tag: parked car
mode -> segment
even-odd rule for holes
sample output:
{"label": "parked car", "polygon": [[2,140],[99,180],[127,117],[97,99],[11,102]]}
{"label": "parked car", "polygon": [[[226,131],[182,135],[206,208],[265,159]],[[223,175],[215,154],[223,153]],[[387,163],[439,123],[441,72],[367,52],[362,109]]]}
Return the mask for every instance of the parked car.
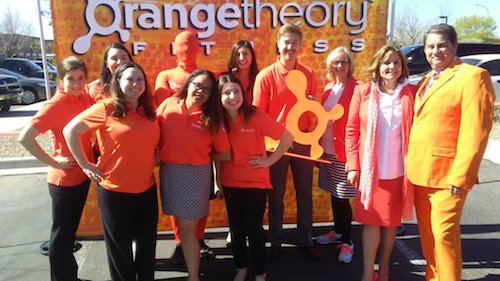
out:
{"label": "parked car", "polygon": [[11,104],[16,103],[20,99],[20,95],[22,91],[22,89],[20,86],[19,80],[14,76],[0,74],[0,111],[5,112],[10,111]]}
{"label": "parked car", "polygon": [[[405,55],[407,60],[410,73],[410,75],[426,72],[431,69],[425,57],[422,44],[418,44],[416,45],[410,45],[402,47],[401,50]],[[500,44],[480,43],[459,43],[457,50],[457,54],[459,57],[467,55],[484,54],[500,54]]]}
{"label": "parked car", "polygon": [[[52,63],[48,62],[47,61],[47,66],[49,71],[53,71],[56,72],[57,70],[56,65],[55,67]],[[42,68],[43,68],[43,61],[41,60],[33,60],[33,62]]]}
{"label": "parked car", "polygon": [[[486,69],[490,74],[496,97],[496,101],[500,100],[499,99],[500,93],[500,54],[480,54],[474,55],[463,56],[459,58],[465,63],[468,63]],[[420,80],[424,77],[427,72],[413,75],[409,77],[410,84],[417,85]]]}
{"label": "parked car", "polygon": [[[45,88],[45,80],[41,78],[32,77],[28,77],[18,73],[13,72],[7,69],[0,68],[0,74],[10,75],[18,78],[23,91],[21,95],[20,103],[25,104],[29,104],[33,103],[37,101],[44,100],[47,98]],[[54,94],[56,90],[57,84],[53,81],[49,79],[49,86],[52,94]]]}
{"label": "parked car", "polygon": [[500,53],[496,54],[484,54],[464,56],[460,58],[463,62],[478,66],[485,69],[489,72],[495,92],[496,97],[496,101],[499,101],[500,91]]}
{"label": "parked car", "polygon": [[[42,68],[30,60],[22,58],[0,58],[0,68],[5,68],[12,71],[29,77],[33,77],[44,78],[44,72]],[[48,71],[50,81],[56,79],[56,71]]]}

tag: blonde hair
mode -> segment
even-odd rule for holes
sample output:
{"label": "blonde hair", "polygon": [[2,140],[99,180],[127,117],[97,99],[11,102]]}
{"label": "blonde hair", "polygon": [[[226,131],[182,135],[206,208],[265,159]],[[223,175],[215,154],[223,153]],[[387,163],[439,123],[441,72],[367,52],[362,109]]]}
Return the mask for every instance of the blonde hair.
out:
{"label": "blonde hair", "polygon": [[302,41],[302,32],[298,26],[290,24],[285,24],[280,28],[278,33],[277,40],[279,41],[282,36],[286,33],[288,33],[295,34],[299,36],[300,41]]}
{"label": "blonde hair", "polygon": [[368,80],[377,81],[380,77],[380,67],[386,54],[392,51],[398,54],[400,58],[402,65],[402,71],[401,76],[397,79],[400,84],[403,80],[409,76],[409,72],[405,56],[400,50],[395,47],[390,45],[386,45],[377,51],[375,54],[366,70]]}
{"label": "blonde hair", "polygon": [[335,79],[335,75],[333,73],[332,69],[334,58],[341,54],[345,54],[348,56],[349,60],[349,66],[348,77],[352,76],[355,70],[355,66],[352,54],[349,50],[348,48],[344,47],[341,46],[334,49],[327,57],[326,62],[327,74],[327,78],[331,81]]}

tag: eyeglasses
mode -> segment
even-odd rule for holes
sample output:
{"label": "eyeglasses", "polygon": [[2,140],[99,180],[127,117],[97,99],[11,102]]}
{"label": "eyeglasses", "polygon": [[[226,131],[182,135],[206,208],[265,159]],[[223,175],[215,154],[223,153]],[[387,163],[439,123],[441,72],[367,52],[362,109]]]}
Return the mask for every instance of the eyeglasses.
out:
{"label": "eyeglasses", "polygon": [[337,61],[333,61],[332,64],[333,65],[337,66],[337,65],[341,64],[340,65],[344,66],[349,64],[349,61],[343,60],[335,60]]}
{"label": "eyeglasses", "polygon": [[204,87],[201,83],[195,81],[191,81],[191,82],[195,88],[197,90],[201,90],[203,92],[210,92],[212,89],[213,88],[208,86]]}

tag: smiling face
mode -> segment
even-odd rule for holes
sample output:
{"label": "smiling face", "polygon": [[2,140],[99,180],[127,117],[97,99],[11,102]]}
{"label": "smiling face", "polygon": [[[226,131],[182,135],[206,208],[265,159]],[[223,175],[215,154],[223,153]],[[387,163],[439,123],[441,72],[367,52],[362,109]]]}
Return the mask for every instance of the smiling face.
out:
{"label": "smiling face", "polygon": [[240,107],[243,103],[243,99],[244,99],[242,90],[240,86],[236,83],[232,82],[228,82],[223,85],[221,93],[221,101],[223,106],[228,112],[232,116],[236,116]]}
{"label": "smiling face", "polygon": [[127,53],[123,50],[116,48],[110,48],[108,52],[106,60],[106,65],[110,72],[113,74],[119,66],[126,62],[127,62],[131,61]]}
{"label": "smiling face", "polygon": [[385,55],[379,68],[380,78],[388,82],[395,82],[402,74],[402,63],[400,55],[394,51],[388,51]]}
{"label": "smiling face", "polygon": [[61,84],[63,88],[64,92],[74,96],[77,96],[81,94],[84,89],[86,78],[85,72],[81,69],[73,69],[75,70],[70,70],[65,73],[63,79],[61,80]]}
{"label": "smiling face", "polygon": [[138,68],[130,67],[125,69],[120,77],[119,82],[120,88],[124,95],[125,99],[129,104],[133,104],[137,103],[138,98],[144,93],[146,85],[145,84],[145,80],[144,73]]}
{"label": "smiling face", "polygon": [[253,59],[252,56],[251,51],[246,47],[242,47],[238,49],[237,54],[236,61],[238,69],[243,69],[245,70],[250,68]]}
{"label": "smiling face", "polygon": [[426,58],[430,65],[433,70],[437,71],[441,71],[450,66],[454,59],[456,55],[457,48],[457,44],[453,44],[447,37],[446,35],[438,33],[429,33],[426,38],[424,47],[424,51]]}
{"label": "smiling face", "polygon": [[333,58],[331,66],[331,73],[335,76],[341,80],[346,79],[350,70],[350,62],[349,57],[347,54],[343,53],[339,53]]}
{"label": "smiling face", "polygon": [[284,32],[280,37],[277,44],[280,56],[280,58],[286,62],[295,62],[297,58],[298,53],[301,48],[301,40],[299,35],[294,33],[288,32]]}
{"label": "smiling face", "polygon": [[213,85],[209,78],[205,74],[200,74],[192,79],[189,84],[187,91],[186,104],[193,106],[201,107],[204,103],[208,101]]}

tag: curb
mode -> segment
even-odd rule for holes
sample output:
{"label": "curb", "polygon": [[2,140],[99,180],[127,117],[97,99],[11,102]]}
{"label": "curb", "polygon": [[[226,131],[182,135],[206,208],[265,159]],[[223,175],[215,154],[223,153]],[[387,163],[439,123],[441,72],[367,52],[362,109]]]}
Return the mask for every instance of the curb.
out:
{"label": "curb", "polygon": [[18,157],[14,158],[0,158],[0,176],[9,175],[35,174],[43,173],[47,173],[47,165],[37,159],[33,157]]}
{"label": "curb", "polygon": [[[0,158],[0,176],[7,175],[35,174],[43,173],[47,173],[47,165],[37,159],[33,157],[19,157],[15,158]],[[488,160],[496,164],[500,165],[500,141],[492,139],[489,139],[488,142],[487,147],[484,154],[483,159]]]}

